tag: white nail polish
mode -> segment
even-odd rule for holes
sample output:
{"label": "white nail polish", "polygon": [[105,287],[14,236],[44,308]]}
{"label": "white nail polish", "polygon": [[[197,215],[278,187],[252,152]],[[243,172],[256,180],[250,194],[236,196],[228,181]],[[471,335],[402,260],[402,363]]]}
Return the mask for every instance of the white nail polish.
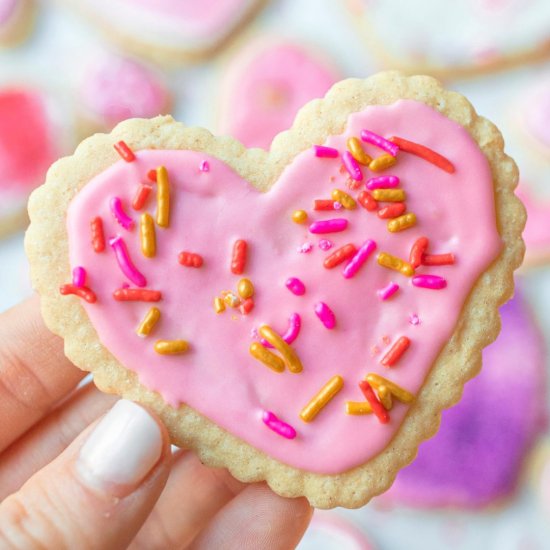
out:
{"label": "white nail polish", "polygon": [[83,445],[76,465],[79,476],[85,484],[94,489],[110,493],[131,493],[154,467],[161,456],[163,443],[160,427],[144,408],[128,400],[119,400],[99,423]]}

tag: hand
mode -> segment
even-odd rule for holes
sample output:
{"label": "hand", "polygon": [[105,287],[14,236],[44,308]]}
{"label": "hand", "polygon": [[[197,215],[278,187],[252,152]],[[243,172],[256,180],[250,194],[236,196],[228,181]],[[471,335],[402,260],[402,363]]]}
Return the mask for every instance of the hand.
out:
{"label": "hand", "polygon": [[276,495],[264,484],[245,485],[235,480],[224,470],[210,469],[202,465],[193,453],[181,450],[172,455],[166,430],[154,415],[138,405],[103,394],[90,385],[74,389],[85,375],[64,357],[61,339],[48,332],[41,319],[37,299],[32,299],[0,315],[0,548],[110,549],[133,548],[156,549],[211,548],[222,549],[290,549],[298,543],[311,518],[311,509],[305,499],[285,499]]}

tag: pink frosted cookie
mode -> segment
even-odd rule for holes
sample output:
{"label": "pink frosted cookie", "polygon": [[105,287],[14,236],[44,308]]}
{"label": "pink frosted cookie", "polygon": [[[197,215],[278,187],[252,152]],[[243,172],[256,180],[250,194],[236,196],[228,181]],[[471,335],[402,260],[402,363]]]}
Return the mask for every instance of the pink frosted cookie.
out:
{"label": "pink frosted cookie", "polygon": [[35,11],[36,7],[33,0],[0,0],[0,47],[7,47],[16,45],[27,37],[34,21]]}
{"label": "pink frosted cookie", "polygon": [[335,70],[324,61],[312,54],[304,47],[294,43],[260,39],[251,42],[235,56],[228,69],[224,89],[221,95],[222,107],[220,126],[221,133],[232,135],[248,147],[260,147],[268,149],[274,136],[290,126],[300,108],[311,99],[323,96],[337,79]]}
{"label": "pink frosted cookie", "polygon": [[513,191],[518,179],[514,162],[504,154],[499,130],[476,113],[464,97],[444,90],[435,79],[382,73],[365,80],[348,80],[335,85],[323,100],[315,100],[302,108],[291,130],[276,137],[269,152],[246,148],[228,137],[216,138],[205,130],[185,127],[169,117],[124,121],[109,135],[95,135],[81,144],[73,156],[57,162],[45,185],[33,195],[29,206],[32,222],[25,240],[35,286],[43,298],[43,312],[49,328],[64,337],[66,354],[81,368],[92,372],[99,388],[147,403],[161,415],[175,443],[193,448],[207,465],[226,467],[243,481],[266,480],[275,491],[286,496],[305,495],[315,507],[358,507],[389,487],[398,470],[412,460],[419,443],[437,430],[440,410],[458,401],[463,383],[478,371],[482,349],[498,334],[498,307],[513,291],[512,271],[522,261],[524,212]]}

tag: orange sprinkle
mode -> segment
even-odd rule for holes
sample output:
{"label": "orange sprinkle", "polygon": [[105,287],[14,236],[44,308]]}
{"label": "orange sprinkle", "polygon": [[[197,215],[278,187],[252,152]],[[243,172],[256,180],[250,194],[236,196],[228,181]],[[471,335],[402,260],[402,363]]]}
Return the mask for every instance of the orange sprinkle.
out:
{"label": "orange sprinkle", "polygon": [[182,251],[178,256],[178,262],[182,265],[188,267],[198,268],[202,267],[203,263],[203,259],[201,255],[194,253],[186,251]]}
{"label": "orange sprinkle", "polygon": [[381,361],[381,365],[388,367],[394,366],[401,357],[410,346],[410,339],[405,336],[401,336],[384,356]]}
{"label": "orange sprinkle", "polygon": [[428,254],[423,254],[422,259],[422,265],[428,266],[432,266],[451,265],[455,263],[455,259],[454,254],[450,253],[445,254],[432,255]]}
{"label": "orange sprinkle", "polygon": [[146,183],[140,185],[132,202],[132,206],[134,210],[138,210],[142,209],[150,194],[152,190],[152,186]]}
{"label": "orange sprinkle", "polygon": [[248,246],[246,240],[238,240],[234,242],[231,264],[231,272],[238,275],[242,274],[244,271],[247,258],[247,252]]}
{"label": "orange sprinkle", "polygon": [[103,223],[101,217],[96,217],[91,221],[92,243],[93,248],[96,253],[104,252],[105,246],[105,239],[104,234]]}
{"label": "orange sprinkle", "polygon": [[121,158],[127,162],[132,162],[136,158],[134,153],[125,142],[126,141],[122,141],[122,140],[114,144],[114,148],[121,157]]}
{"label": "orange sprinkle", "polygon": [[65,284],[60,287],[60,293],[63,295],[75,295],[83,299],[89,303],[95,303],[97,300],[95,293],[89,288],[85,286],[78,287],[72,284]]}
{"label": "orange sprinkle", "polygon": [[325,268],[330,269],[335,267],[343,262],[347,259],[351,258],[357,252],[356,247],[352,244],[348,244],[338,249],[330,255],[325,259],[323,264]]}
{"label": "orange sprinkle", "polygon": [[377,417],[381,423],[385,424],[390,421],[390,417],[387,411],[382,404],[378,398],[375,394],[370,384],[366,381],[360,381],[359,386],[364,395],[371,407],[373,412]]}
{"label": "orange sprinkle", "polygon": [[368,211],[372,211],[376,210],[378,206],[377,202],[368,191],[364,190],[358,195],[358,200],[361,205]]}
{"label": "orange sprinkle", "polygon": [[414,243],[411,248],[409,259],[409,263],[416,269],[421,265],[422,261],[422,257],[427,249],[429,244],[428,238],[424,237],[419,237]]}
{"label": "orange sprinkle", "polygon": [[379,218],[384,219],[392,219],[400,216],[404,213],[406,209],[406,204],[399,202],[398,203],[394,203],[379,209],[377,213]]}

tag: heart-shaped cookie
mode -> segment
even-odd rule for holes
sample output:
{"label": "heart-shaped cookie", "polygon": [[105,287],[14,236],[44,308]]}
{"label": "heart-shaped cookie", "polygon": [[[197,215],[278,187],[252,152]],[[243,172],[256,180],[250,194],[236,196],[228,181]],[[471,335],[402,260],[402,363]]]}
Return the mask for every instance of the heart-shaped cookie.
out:
{"label": "heart-shaped cookie", "polygon": [[[457,401],[464,383],[479,367],[481,348],[495,338],[498,328],[497,306],[512,292],[512,271],[521,261],[524,211],[512,192],[518,178],[514,163],[502,152],[502,138],[492,124],[477,116],[464,97],[445,91],[433,79],[386,73],[364,80],[349,80],[336,85],[326,97],[304,107],[291,130],[275,138],[271,151],[246,150],[231,138],[215,138],[204,130],[184,128],[168,117],[124,122],[109,136],[99,135],[86,140],[72,157],[58,162],[30,203],[32,222],[26,240],[35,284],[42,296],[44,316],[51,329],[65,337],[66,354],[81,368],[93,371],[99,387],[149,404],[161,414],[177,443],[192,446],[208,464],[228,467],[241,480],[266,479],[281,495],[306,495],[315,506],[358,506],[389,486],[397,470],[412,459],[419,442],[436,431],[440,409]],[[114,161],[113,144],[125,160]]]}

